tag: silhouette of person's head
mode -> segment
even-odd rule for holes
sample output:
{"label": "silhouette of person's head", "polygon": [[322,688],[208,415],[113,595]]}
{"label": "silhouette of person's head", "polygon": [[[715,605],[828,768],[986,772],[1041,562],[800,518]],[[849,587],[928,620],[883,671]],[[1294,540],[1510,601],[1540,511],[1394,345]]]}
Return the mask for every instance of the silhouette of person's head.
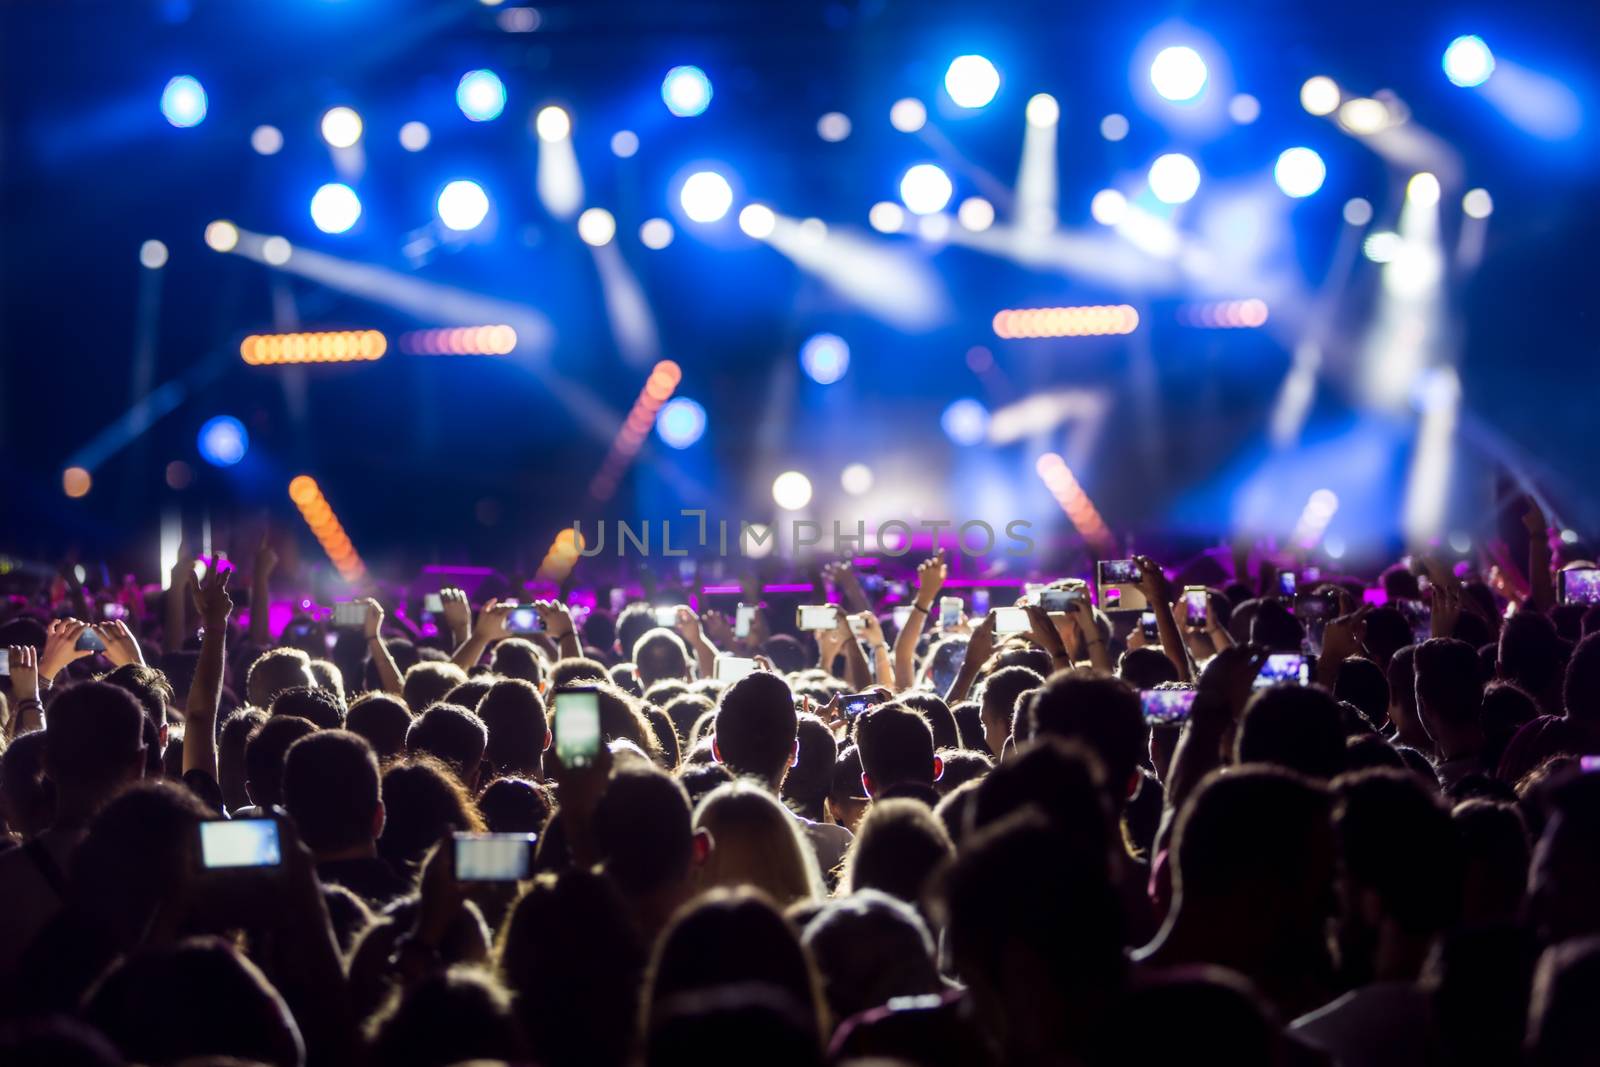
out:
{"label": "silhouette of person's head", "polygon": [[1131,686],[1117,678],[1090,671],[1059,672],[1030,697],[1019,716],[1019,727],[1024,721],[1027,727],[1018,731],[1019,741],[1045,735],[1079,741],[1094,753],[1102,765],[1113,804],[1119,813],[1138,785],[1138,768],[1145,758],[1149,733],[1143,718],[1139,695]]}
{"label": "silhouette of person's head", "polygon": [[1279,684],[1256,693],[1246,706],[1235,739],[1235,758],[1240,763],[1257,762],[1275,764],[1317,779],[1329,779],[1344,769],[1346,738],[1342,714],[1335,699],[1319,687]]}
{"label": "silhouette of person's head", "polygon": [[925,804],[908,798],[876,801],[869,807],[846,858],[842,885],[846,893],[866,889],[877,889],[912,905],[919,905],[933,876],[955,854],[955,848],[945,828]]}
{"label": "silhouette of person's head", "polygon": [[294,686],[280,691],[274,696],[268,713],[275,717],[290,716],[306,719],[321,729],[341,729],[345,723],[346,711],[343,700],[336,694],[319,686]]}
{"label": "silhouette of person's head", "polygon": [[290,746],[284,762],[282,783],[283,805],[295,822],[302,840],[320,860],[338,855],[372,855],[384,820],[377,758],[364,738],[345,730],[323,730],[305,736]]}
{"label": "silhouette of person's head", "polygon": [[390,694],[379,692],[368,692],[352,703],[347,714],[345,728],[365,738],[380,761],[386,763],[404,754],[406,738],[413,721],[413,715],[402,700]]}
{"label": "silhouette of person's head", "polygon": [[418,716],[408,731],[406,745],[408,754],[433,756],[451,768],[471,790],[478,781],[488,741],[488,733],[483,721],[469,709],[457,705],[439,703],[431,706]]}
{"label": "silhouette of person's head", "polygon": [[721,694],[715,724],[714,742],[717,759],[738,775],[754,776],[774,788],[779,786],[796,754],[798,724],[792,691],[782,677],[768,672],[755,672],[736,681]]}
{"label": "silhouette of person's head", "polygon": [[932,730],[922,715],[898,703],[887,703],[868,709],[857,718],[854,733],[862,764],[862,783],[867,795],[876,797],[886,791],[905,784],[932,786],[942,771],[942,764],[935,754]]}

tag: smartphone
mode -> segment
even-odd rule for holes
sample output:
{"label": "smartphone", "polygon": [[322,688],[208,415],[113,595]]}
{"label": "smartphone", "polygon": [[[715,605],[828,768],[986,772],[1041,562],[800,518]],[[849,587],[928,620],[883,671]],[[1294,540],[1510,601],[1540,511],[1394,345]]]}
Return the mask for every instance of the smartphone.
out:
{"label": "smartphone", "polygon": [[1147,642],[1159,643],[1160,639],[1158,621],[1154,612],[1148,611],[1141,613],[1140,625],[1144,638]]}
{"label": "smartphone", "polygon": [[128,614],[128,610],[126,606],[118,603],[111,602],[102,605],[102,614],[104,619],[108,621],[127,619]]}
{"label": "smartphone", "polygon": [[84,630],[76,642],[75,648],[80,651],[103,652],[106,648],[100,636],[91,626]]}
{"label": "smartphone", "polygon": [[0,648],[0,676],[9,676],[9,649]]}
{"label": "smartphone", "polygon": [[1141,586],[1142,574],[1136,561],[1129,559],[1101,561],[1097,564],[1097,575],[1102,609],[1108,612],[1117,611],[1145,611],[1149,606]]}
{"label": "smartphone", "polygon": [[797,609],[797,626],[802,631],[832,630],[837,626],[837,606],[829,604],[803,605]]}
{"label": "smartphone", "polygon": [[1261,689],[1282,683],[1305,685],[1309,683],[1310,675],[1310,666],[1306,656],[1298,653],[1275,653],[1269,655],[1253,684],[1253,688]]}
{"label": "smartphone", "polygon": [[736,611],[734,633],[735,637],[743,639],[748,637],[757,610],[755,605],[738,604]]}
{"label": "smartphone", "polygon": [[543,621],[536,609],[530,605],[519,605],[510,612],[507,618],[506,629],[513,633],[531,633],[543,631]]}
{"label": "smartphone", "polygon": [[1431,609],[1424,601],[1410,599],[1400,599],[1393,602],[1396,609],[1400,611],[1410,626],[1415,640],[1419,644],[1429,639],[1432,633],[1431,620]]}
{"label": "smartphone", "polygon": [[737,681],[758,670],[756,661],[752,658],[748,658],[725,655],[719,655],[714,662],[714,679],[731,683]]}
{"label": "smartphone", "polygon": [[905,604],[894,607],[892,614],[894,624],[897,631],[904,630],[913,610],[912,605]]}
{"label": "smartphone", "polygon": [[292,623],[285,628],[284,637],[289,640],[303,640],[309,637],[315,630],[315,625],[311,622],[302,620],[302,621]]}
{"label": "smartphone", "polygon": [[1026,611],[1020,607],[996,607],[991,613],[995,621],[994,630],[998,637],[1027,632],[1032,628]]}
{"label": "smartphone", "polygon": [[677,605],[659,606],[654,608],[655,622],[657,626],[671,629],[675,627],[677,622]]}
{"label": "smartphone", "polygon": [[366,605],[358,602],[339,602],[334,604],[333,617],[334,625],[339,628],[351,628],[363,626],[366,616]]}
{"label": "smartphone", "polygon": [[1184,600],[1186,611],[1186,624],[1190,629],[1204,630],[1208,625],[1209,592],[1203,587],[1187,587],[1184,591]]}
{"label": "smartphone", "polygon": [[511,882],[525,880],[530,874],[536,835],[529,833],[458,833],[453,834],[455,879],[459,882]]}
{"label": "smartphone", "polygon": [[1152,725],[1176,725],[1188,720],[1196,692],[1193,688],[1183,689],[1158,689],[1141,691],[1141,705],[1145,721]]}
{"label": "smartphone", "polygon": [[1040,592],[1038,604],[1047,612],[1056,613],[1071,611],[1076,604],[1087,600],[1087,591],[1085,587],[1076,585],[1065,588],[1046,588]]}
{"label": "smartphone", "polygon": [[847,695],[841,698],[841,703],[847,715],[852,718],[858,716],[883,700],[882,694],[874,691]]}
{"label": "smartphone", "polygon": [[979,587],[971,590],[970,597],[972,612],[974,616],[988,614],[990,607],[990,591],[986,588]]}
{"label": "smartphone", "polygon": [[960,624],[963,607],[961,597],[940,597],[939,606],[939,628],[944,629],[952,629]]}
{"label": "smartphone", "polygon": [[1323,647],[1323,641],[1327,625],[1337,614],[1337,604],[1330,595],[1302,594],[1295,603],[1294,612],[1304,628],[1306,636],[1306,644],[1312,654],[1320,655]]}
{"label": "smartphone", "polygon": [[599,754],[601,739],[598,690],[586,687],[564,687],[557,690],[554,701],[554,724],[557,755],[567,768],[580,768],[592,766]]}
{"label": "smartphone", "polygon": [[1562,603],[1600,604],[1600,568],[1573,568],[1558,571],[1558,582],[1559,598]]}
{"label": "smartphone", "polygon": [[1040,604],[1041,595],[1047,587],[1043,584],[1028,582],[1023,585],[1022,604],[1029,606],[1036,606]]}
{"label": "smartphone", "polygon": [[1293,599],[1296,593],[1297,582],[1295,573],[1286,571],[1278,573],[1278,589],[1279,595],[1286,598]]}
{"label": "smartphone", "polygon": [[283,862],[280,827],[276,819],[270,818],[204,820],[199,823],[199,855],[202,868],[209,870],[226,870],[278,868]]}
{"label": "smartphone", "polygon": [[443,610],[441,596],[437,593],[429,593],[424,596],[423,601],[423,611],[428,613],[437,614],[441,614]]}

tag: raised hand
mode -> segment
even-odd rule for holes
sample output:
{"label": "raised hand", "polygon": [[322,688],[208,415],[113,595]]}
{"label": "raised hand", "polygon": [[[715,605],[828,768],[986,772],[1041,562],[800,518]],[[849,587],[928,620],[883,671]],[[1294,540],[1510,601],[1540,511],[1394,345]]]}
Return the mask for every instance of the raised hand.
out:
{"label": "raised hand", "polygon": [[829,563],[824,569],[824,576],[832,580],[842,599],[848,606],[857,611],[870,609],[871,605],[860,583],[859,578],[848,559]]}
{"label": "raised hand", "polygon": [[575,628],[567,605],[558,600],[537,600],[532,605],[541,621],[542,628],[552,640],[558,642],[567,635],[574,632]]}
{"label": "raised hand", "polygon": [[487,641],[493,641],[511,636],[507,626],[507,621],[512,610],[518,605],[515,600],[491,601],[484,604],[473,630],[473,635]]}
{"label": "raised hand", "polygon": [[233,604],[227,588],[233,569],[213,563],[202,580],[190,582],[195,607],[207,632],[224,630],[232,612]]}
{"label": "raised hand", "polygon": [[702,629],[711,641],[720,648],[732,647],[738,640],[735,636],[733,626],[722,612],[714,610],[708,610],[702,613],[700,620]]}
{"label": "raised hand", "polygon": [[439,590],[442,612],[447,629],[455,640],[463,641],[472,630],[472,612],[465,593],[461,589],[452,587]]}
{"label": "raised hand", "polygon": [[39,651],[30,645],[10,646],[8,650],[12,697],[17,701],[39,700]]}
{"label": "raised hand", "polygon": [[274,571],[279,561],[279,557],[270,542],[270,535],[269,531],[264,531],[259,545],[254,553],[252,578],[263,579]]}
{"label": "raised hand", "polygon": [[363,629],[365,638],[369,641],[380,636],[382,624],[385,618],[385,610],[375,598],[367,597],[357,601],[365,606],[366,611],[363,621]]}
{"label": "raised hand", "polygon": [[144,665],[145,661],[136,637],[122,620],[114,620],[99,624],[93,627],[105,646],[105,654],[115,667],[119,667],[132,663]]}
{"label": "raised hand", "polygon": [[948,567],[944,550],[940,549],[935,554],[918,565],[916,574],[918,586],[915,602],[927,611],[931,609],[940,592],[948,575]]}
{"label": "raised hand", "polygon": [[1058,667],[1070,665],[1070,659],[1060,634],[1045,609],[1038,605],[1024,605],[1030,624],[1032,638],[1037,645],[1051,656],[1053,664]]}
{"label": "raised hand", "polygon": [[72,618],[52,620],[47,629],[46,643],[38,659],[38,671],[41,678],[47,682],[52,681],[68,664],[93,654],[90,650],[77,649],[76,645],[81,635],[90,627],[87,623]]}
{"label": "raised hand", "polygon": [[862,629],[860,635],[868,644],[875,647],[886,644],[880,621],[874,612],[868,610],[857,613],[855,617],[862,620]]}
{"label": "raised hand", "polygon": [[685,605],[677,605],[675,611],[675,619],[674,628],[691,648],[697,646],[701,637],[701,622],[692,609]]}

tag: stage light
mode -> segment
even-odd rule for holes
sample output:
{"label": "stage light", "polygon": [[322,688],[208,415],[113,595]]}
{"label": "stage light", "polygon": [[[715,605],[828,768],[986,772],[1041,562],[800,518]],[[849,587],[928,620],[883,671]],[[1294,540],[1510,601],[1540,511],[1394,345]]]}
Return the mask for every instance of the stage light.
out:
{"label": "stage light", "polygon": [[292,479],[288,487],[288,494],[321,546],[345,581],[353,583],[364,577],[365,567],[319,486],[311,476],[302,474]]}
{"label": "stage light", "polygon": [[1228,110],[1230,118],[1239,125],[1248,125],[1254,123],[1260,116],[1260,103],[1256,97],[1247,93],[1240,93],[1234,95],[1230,100]]}
{"label": "stage light", "polygon": [[1356,197],[1347,201],[1343,208],[1343,217],[1346,223],[1352,226],[1359,227],[1367,225],[1373,217],[1373,208],[1369,201],[1360,197]]}
{"label": "stage light", "polygon": [[615,219],[609,211],[600,207],[593,207],[584,211],[578,218],[577,227],[580,238],[586,243],[595,247],[601,247],[611,242],[615,234],[616,228]]}
{"label": "stage light", "polygon": [[70,498],[80,498],[86,495],[90,491],[92,484],[92,478],[89,471],[82,467],[74,466],[64,469],[62,477],[63,492]]}
{"label": "stage light", "polygon": [[819,384],[828,385],[840,380],[848,370],[850,355],[848,344],[839,336],[829,333],[820,333],[809,338],[800,349],[800,362],[807,375]]}
{"label": "stage light", "polygon": [[204,238],[207,245],[215,251],[222,253],[230,252],[237,246],[239,235],[238,231],[234,224],[225,220],[217,220],[208,224],[204,232]]}
{"label": "stage light", "polygon": [[180,75],[171,79],[166,83],[160,99],[160,108],[167,121],[174,127],[187,128],[200,124],[206,116],[208,108],[207,94],[199,81],[190,75]]}
{"label": "stage light", "polygon": [[948,238],[951,226],[949,216],[941,214],[932,214],[917,217],[917,230],[920,236],[925,240],[936,243],[943,242]]}
{"label": "stage light", "polygon": [[339,234],[349,231],[359,219],[362,209],[358,196],[349,186],[341,183],[328,183],[320,187],[311,199],[310,214],[318,229],[328,234]]}
{"label": "stage light", "polygon": [[1150,67],[1150,80],[1159,95],[1165,99],[1179,103],[1191,101],[1198,97],[1206,85],[1208,74],[1205,62],[1196,50],[1186,46],[1173,46],[1161,50],[1155,57]]}
{"label": "stage light", "polygon": [[166,485],[175,490],[183,490],[191,484],[193,475],[192,468],[186,463],[180,460],[174,460],[166,465],[164,474]]}
{"label": "stage light", "polygon": [[1180,306],[1175,315],[1180,324],[1192,327],[1215,329],[1259,328],[1267,322],[1269,315],[1268,305],[1258,297],[1241,300],[1188,304]]}
{"label": "stage light", "polygon": [[1337,83],[1331,78],[1319,75],[1311,78],[1304,82],[1300,91],[1300,101],[1304,110],[1315,116],[1325,116],[1334,112],[1340,105],[1342,93]]}
{"label": "stage light", "polygon": [[870,467],[863,463],[852,463],[843,469],[840,480],[841,486],[847,494],[860,497],[870,491],[874,483],[874,476]]}
{"label": "stage light", "polygon": [[240,353],[245,364],[261,365],[363,361],[380,359],[387,350],[387,338],[378,330],[249,335],[241,342]]}
{"label": "stage light", "polygon": [[1294,147],[1281,152],[1275,164],[1273,175],[1277,186],[1290,198],[1303,198],[1312,195],[1323,186],[1326,176],[1326,167],[1320,155],[1310,148]]}
{"label": "stage light", "polygon": [[653,218],[645,221],[641,226],[639,233],[640,241],[648,248],[654,250],[661,250],[670,245],[674,237],[674,231],[670,222],[662,218]]}
{"label": "stage light", "polygon": [[1111,113],[1102,118],[1099,129],[1103,139],[1113,142],[1119,142],[1126,138],[1129,132],[1130,126],[1128,119],[1123,115],[1116,113]]}
{"label": "stage light", "polygon": [[1047,93],[1038,93],[1031,97],[1027,103],[1025,111],[1026,121],[1031,125],[1042,128],[1056,125],[1059,121],[1060,111],[1059,104],[1055,97]]}
{"label": "stage light", "polygon": [[151,239],[142,243],[139,253],[140,264],[147,269],[158,270],[165,266],[169,257],[167,246],[159,240]]}
{"label": "stage light", "polygon": [[972,398],[959,398],[946,407],[941,416],[940,423],[944,432],[954,443],[964,446],[978,445],[986,438],[990,416],[988,411],[982,403]]}
{"label": "stage light", "polygon": [[964,228],[972,232],[983,232],[991,227],[995,219],[995,211],[993,205],[987,200],[981,197],[970,197],[962,201],[957,212],[958,219]]}
{"label": "stage light", "polygon": [[1391,231],[1380,231],[1369,234],[1363,243],[1363,252],[1370,261],[1381,264],[1388,264],[1395,259],[1400,250],[1402,242],[1398,234]]}
{"label": "stage light", "polygon": [[207,420],[200,428],[197,439],[197,447],[201,457],[213,466],[226,467],[235,465],[243,459],[249,447],[248,434],[243,424],[233,416],[221,415]]}
{"label": "stage light", "polygon": [[663,442],[674,449],[686,449],[695,443],[703,436],[707,423],[706,412],[700,404],[685,397],[675,397],[662,407],[656,421],[656,432]]}
{"label": "stage light", "polygon": [[991,323],[997,336],[1006,339],[1119,335],[1132,333],[1140,323],[1138,313],[1132,306],[1124,304],[1088,306],[1018,309],[1006,309],[996,313]]}
{"label": "stage light", "polygon": [[543,108],[537,114],[535,126],[538,137],[543,141],[552,142],[563,140],[570,136],[572,125],[570,115],[562,107],[551,105]]}
{"label": "stage light", "polygon": [[486,69],[478,69],[464,74],[459,81],[456,91],[456,101],[459,109],[470,121],[477,122],[491,121],[499,117],[504,111],[507,95],[504,83],[494,72]]}
{"label": "stage light", "polygon": [[915,165],[907,170],[900,183],[900,196],[905,205],[913,214],[924,215],[940,211],[948,204],[953,194],[953,186],[947,174],[937,165],[925,163]]}
{"label": "stage light", "polygon": [[803,473],[796,471],[788,471],[779,475],[774,481],[772,487],[772,496],[778,507],[784,510],[795,511],[803,509],[811,500],[813,493],[812,483]]}
{"label": "stage light", "polygon": [[1106,226],[1116,226],[1127,216],[1128,206],[1125,196],[1119,191],[1112,189],[1103,189],[1095,194],[1091,201],[1090,209],[1092,218],[1097,222]]}
{"label": "stage light", "polygon": [[921,101],[914,98],[903,98],[892,105],[890,112],[890,122],[895,129],[904,133],[913,133],[923,128],[927,118],[926,107]]}
{"label": "stage light", "polygon": [[605,501],[613,495],[623,474],[638,452],[656,420],[658,413],[669,400],[681,380],[682,370],[674,361],[662,360],[656,363],[644,386],[619,430],[601,467],[590,483],[589,492],[596,500]]}
{"label": "stage light", "polygon": [[743,208],[738,217],[739,227],[746,235],[758,240],[764,239],[772,234],[776,228],[776,217],[771,208],[761,204],[750,204]]}
{"label": "stage light", "polygon": [[1366,97],[1357,97],[1344,102],[1338,109],[1338,121],[1341,127],[1352,133],[1360,135],[1370,135],[1378,132],[1389,126],[1391,118],[1388,107],[1379,100]]}
{"label": "stage light", "polygon": [[452,231],[463,232],[469,231],[480,225],[488,215],[490,204],[487,195],[481,186],[471,180],[455,180],[447,184],[439,195],[437,202],[437,214],[443,224]]}
{"label": "stage light", "polygon": [[429,329],[408,332],[401,335],[397,343],[402,352],[419,355],[508,355],[517,348],[518,338],[515,328],[505,324]]}
{"label": "stage light", "polygon": [[339,106],[330,109],[323,115],[320,125],[321,133],[326,143],[335,148],[350,148],[360,140],[363,130],[363,122],[359,114],[348,106]]}
{"label": "stage light", "polygon": [[259,125],[253,131],[251,137],[251,145],[254,151],[261,155],[268,156],[276,154],[282,149],[284,141],[282,133],[277,127],[270,125]]}
{"label": "stage light", "polygon": [[1471,218],[1480,219],[1486,218],[1493,212],[1493,201],[1488,191],[1482,188],[1474,188],[1463,195],[1462,207],[1465,214]]}
{"label": "stage light", "polygon": [[501,30],[510,33],[534,33],[542,23],[542,16],[537,9],[529,7],[518,7],[508,9],[497,14],[496,23]]}
{"label": "stage light", "polygon": [[955,58],[948,67],[944,79],[944,86],[952,101],[964,109],[979,109],[990,103],[997,93],[1000,85],[1000,74],[988,59],[980,55],[963,55]]}
{"label": "stage light", "polygon": [[272,236],[266,238],[261,245],[261,257],[267,264],[275,266],[282,266],[288,263],[292,255],[293,249],[289,241],[281,236]]}
{"label": "stage light", "polygon": [[620,130],[613,135],[610,142],[610,147],[613,154],[619,158],[630,158],[637,153],[640,143],[637,134],[630,130]]}
{"label": "stage light", "polygon": [[1476,87],[1488,80],[1495,68],[1495,60],[1491,51],[1482,38],[1475,35],[1457,36],[1447,47],[1443,56],[1442,65],[1447,78],[1455,85],[1462,87]]}
{"label": "stage light", "polygon": [[1406,196],[1408,201],[1422,207],[1431,207],[1438,203],[1441,195],[1440,184],[1436,176],[1428,172],[1420,172],[1412,176],[1407,185]]}
{"label": "stage light", "polygon": [[1063,458],[1057,453],[1045,453],[1036,461],[1035,470],[1079,534],[1093,547],[1102,554],[1114,550],[1113,538],[1103,519]]}
{"label": "stage light", "polygon": [[905,212],[899,205],[891,202],[883,201],[875,204],[869,211],[869,222],[874,229],[883,233],[897,233],[903,228],[905,221]]}
{"label": "stage light", "polygon": [[1324,488],[1312,492],[1297,522],[1291,538],[1301,548],[1307,550],[1314,549],[1321,540],[1339,505],[1338,497],[1332,490]]}
{"label": "stage light", "polygon": [[680,202],[685,213],[692,221],[703,223],[713,223],[723,218],[730,209],[733,198],[732,188],[723,176],[713,171],[702,171],[693,174],[686,180],[680,194]]}
{"label": "stage light", "polygon": [[425,123],[413,120],[405,123],[399,131],[399,140],[402,147],[408,152],[418,152],[427,147],[431,140],[431,131]]}
{"label": "stage light", "polygon": [[692,117],[706,112],[713,95],[712,83],[703,70],[696,66],[686,65],[671,68],[664,77],[661,87],[661,95],[669,111],[677,117]]}
{"label": "stage light", "polygon": [[1576,531],[1569,529],[1563,529],[1560,533],[1560,539],[1562,543],[1570,545],[1578,543],[1580,537]]}
{"label": "stage light", "polygon": [[1180,153],[1168,153],[1157,158],[1152,164],[1148,173],[1149,187],[1157,199],[1168,204],[1180,204],[1191,200],[1196,194],[1201,182],[1199,169],[1192,159]]}
{"label": "stage light", "polygon": [[820,138],[827,142],[834,143],[840,142],[848,138],[852,130],[851,120],[841,112],[829,112],[820,117],[817,124],[817,131]]}

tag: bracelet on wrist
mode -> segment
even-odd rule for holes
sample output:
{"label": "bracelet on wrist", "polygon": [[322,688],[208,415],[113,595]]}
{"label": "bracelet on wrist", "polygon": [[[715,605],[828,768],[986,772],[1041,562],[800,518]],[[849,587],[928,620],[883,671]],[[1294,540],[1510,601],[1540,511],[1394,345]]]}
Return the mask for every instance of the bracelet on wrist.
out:
{"label": "bracelet on wrist", "polygon": [[931,609],[915,602],[911,606],[911,611],[918,611],[924,614],[929,614]]}

